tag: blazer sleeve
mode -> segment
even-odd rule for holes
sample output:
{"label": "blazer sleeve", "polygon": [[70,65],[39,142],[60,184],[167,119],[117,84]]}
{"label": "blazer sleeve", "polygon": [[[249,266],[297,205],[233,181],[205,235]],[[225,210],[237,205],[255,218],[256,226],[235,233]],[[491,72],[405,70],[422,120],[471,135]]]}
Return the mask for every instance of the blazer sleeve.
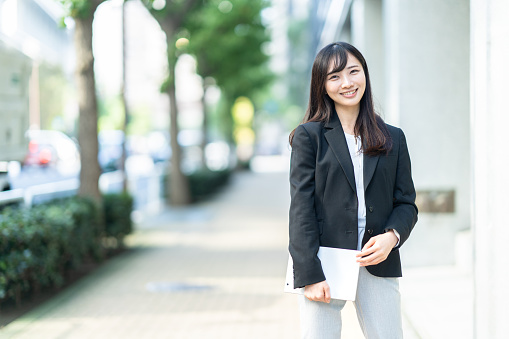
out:
{"label": "blazer sleeve", "polygon": [[319,247],[319,229],[315,209],[315,179],[316,153],[309,134],[303,125],[299,125],[295,131],[292,146],[290,172],[290,186],[291,200],[289,216],[289,251],[292,257],[294,267],[294,287],[297,288],[316,283],[325,280],[325,278],[320,261],[317,255]]}
{"label": "blazer sleeve", "polygon": [[392,229],[396,230],[400,236],[399,244],[395,248],[401,247],[403,243],[407,240],[413,228],[417,221],[418,208],[415,204],[416,194],[411,174],[411,164],[405,136],[402,130],[400,129],[398,157],[396,176],[393,198],[393,210],[388,219],[386,224],[385,231]]}

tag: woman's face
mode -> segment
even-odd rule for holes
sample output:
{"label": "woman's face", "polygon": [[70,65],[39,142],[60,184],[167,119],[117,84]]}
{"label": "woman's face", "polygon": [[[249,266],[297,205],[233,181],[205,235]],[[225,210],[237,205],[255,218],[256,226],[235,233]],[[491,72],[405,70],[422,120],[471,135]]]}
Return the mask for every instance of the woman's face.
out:
{"label": "woman's face", "polygon": [[330,98],[335,102],[336,109],[345,109],[350,110],[354,108],[360,108],[360,101],[365,92],[366,82],[365,74],[361,64],[358,59],[348,53],[347,62],[345,68],[338,72],[334,72],[334,62],[329,66],[329,70],[326,78],[325,89]]}

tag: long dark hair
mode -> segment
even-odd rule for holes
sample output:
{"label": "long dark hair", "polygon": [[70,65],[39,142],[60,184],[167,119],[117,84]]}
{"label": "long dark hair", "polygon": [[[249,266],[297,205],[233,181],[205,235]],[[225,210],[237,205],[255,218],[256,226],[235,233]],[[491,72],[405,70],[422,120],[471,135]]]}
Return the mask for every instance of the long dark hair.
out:
{"label": "long dark hair", "polygon": [[[311,81],[309,103],[302,123],[315,121],[326,122],[330,121],[333,114],[336,114],[334,102],[327,94],[325,89],[325,85],[331,62],[334,63],[333,71],[338,72],[345,68],[348,54],[354,56],[361,63],[366,79],[366,86],[364,94],[360,102],[360,111],[355,124],[354,131],[355,135],[361,137],[363,153],[370,155],[387,154],[392,147],[392,139],[384,122],[374,109],[372,93],[368,69],[366,62],[362,54],[353,46],[345,42],[337,42],[325,46],[317,55],[313,63]],[[295,128],[290,134],[289,139],[290,145],[292,144]]]}

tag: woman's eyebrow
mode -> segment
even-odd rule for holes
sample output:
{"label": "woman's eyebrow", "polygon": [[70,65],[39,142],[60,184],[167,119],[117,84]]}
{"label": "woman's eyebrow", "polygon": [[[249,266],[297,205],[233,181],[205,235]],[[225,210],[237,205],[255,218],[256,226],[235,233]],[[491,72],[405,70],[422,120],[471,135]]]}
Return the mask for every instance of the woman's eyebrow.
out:
{"label": "woman's eyebrow", "polygon": [[[340,70],[335,69],[333,70],[328,73],[327,72],[327,76],[331,75],[331,74],[340,72]],[[356,67],[360,67],[361,66],[356,64],[354,65],[350,65],[352,66],[345,67],[345,69],[351,69]]]}
{"label": "woman's eyebrow", "polygon": [[338,73],[342,70],[334,69],[328,73],[327,72],[327,76],[328,76],[335,73]]}

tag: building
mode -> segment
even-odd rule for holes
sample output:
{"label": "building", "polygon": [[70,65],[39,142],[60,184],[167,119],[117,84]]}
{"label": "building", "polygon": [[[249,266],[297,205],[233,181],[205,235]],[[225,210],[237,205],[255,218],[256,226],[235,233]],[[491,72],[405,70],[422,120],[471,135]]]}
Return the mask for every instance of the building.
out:
{"label": "building", "polygon": [[[65,91],[64,87],[69,86],[74,66],[74,51],[72,41],[72,25],[64,27],[60,24],[64,17],[64,10],[56,1],[48,0],[0,0],[0,40],[10,47],[20,51],[32,60],[32,70],[29,93],[30,99],[30,125],[34,128],[40,128],[42,119],[53,120],[56,116],[60,116],[54,121],[60,121],[59,127],[72,132],[77,114],[77,107],[72,105],[70,100],[65,101],[63,97],[55,97],[53,102],[49,104],[52,99],[45,97],[41,102],[41,97],[46,95],[45,89],[52,93],[61,93]],[[57,72],[61,78],[60,84],[66,84],[56,88],[45,88],[45,76],[48,72],[54,76]],[[48,125],[53,124],[48,120]]]}

